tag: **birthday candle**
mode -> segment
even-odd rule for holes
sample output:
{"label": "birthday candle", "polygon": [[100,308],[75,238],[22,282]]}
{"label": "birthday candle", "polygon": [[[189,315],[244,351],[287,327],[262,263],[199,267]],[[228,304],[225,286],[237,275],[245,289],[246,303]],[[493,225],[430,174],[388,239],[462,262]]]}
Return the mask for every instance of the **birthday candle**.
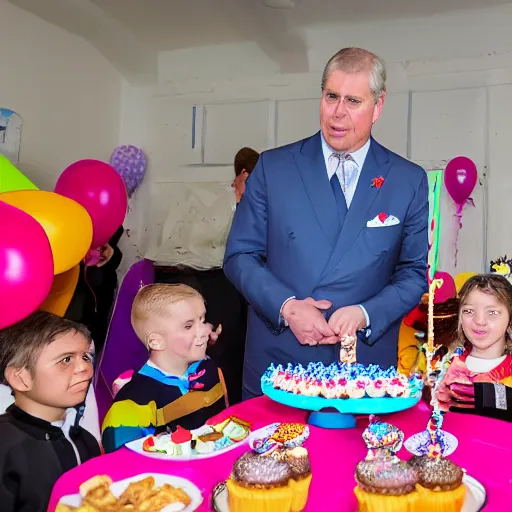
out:
{"label": "birthday candle", "polygon": [[443,285],[443,279],[434,279],[430,285],[428,303],[428,350],[433,352],[434,348],[434,304],[435,290]]}
{"label": "birthday candle", "polygon": [[432,358],[434,354],[435,349],[434,344],[434,302],[435,290],[441,287],[443,283],[443,279],[434,279],[431,283],[429,288],[428,307],[428,331],[426,357],[427,361],[427,375],[429,375],[435,370],[432,366]]}

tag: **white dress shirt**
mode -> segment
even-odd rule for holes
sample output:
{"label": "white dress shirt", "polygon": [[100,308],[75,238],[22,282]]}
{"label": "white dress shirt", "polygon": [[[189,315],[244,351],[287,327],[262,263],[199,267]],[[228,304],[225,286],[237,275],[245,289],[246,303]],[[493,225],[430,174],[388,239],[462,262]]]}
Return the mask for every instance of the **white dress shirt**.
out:
{"label": "white dress shirt", "polygon": [[[361,148],[349,154],[354,162],[350,163],[358,168],[355,177],[345,189],[345,199],[347,204],[347,208],[349,208],[355,193],[361,170],[363,166],[370,146],[371,140],[369,139]],[[321,133],[322,147],[326,168],[329,180],[331,179],[333,172],[329,165],[329,159],[332,153],[339,153],[328,145]],[[343,190],[343,182],[340,178],[341,166],[338,167],[337,175]]]}

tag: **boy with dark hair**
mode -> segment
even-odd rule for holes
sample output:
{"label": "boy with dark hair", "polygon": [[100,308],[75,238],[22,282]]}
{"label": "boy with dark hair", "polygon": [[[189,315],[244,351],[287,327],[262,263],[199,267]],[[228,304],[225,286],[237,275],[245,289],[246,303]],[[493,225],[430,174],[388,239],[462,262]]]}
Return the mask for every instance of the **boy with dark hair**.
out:
{"label": "boy with dark hair", "polygon": [[83,411],[74,408],[83,403],[93,376],[93,356],[90,351],[91,341],[89,332],[85,327],[47,312],[38,311],[17,324],[0,331],[0,381],[10,386],[14,393],[15,401],[0,418],[0,503],[2,512],[45,512],[54,484],[62,474],[93,457],[100,455],[100,448],[95,438],[78,424]]}

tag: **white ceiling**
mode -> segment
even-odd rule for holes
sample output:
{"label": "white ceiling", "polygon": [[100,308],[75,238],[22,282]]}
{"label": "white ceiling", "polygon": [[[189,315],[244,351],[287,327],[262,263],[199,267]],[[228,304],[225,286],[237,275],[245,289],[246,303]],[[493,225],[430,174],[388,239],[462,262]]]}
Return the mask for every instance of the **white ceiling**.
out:
{"label": "white ceiling", "polygon": [[[13,4],[88,40],[104,55],[133,83],[153,83],[157,77],[158,53],[163,51],[250,41],[257,43],[265,54],[280,65],[283,72],[307,72],[307,51],[304,34],[308,28],[390,19],[423,17],[453,11],[511,4],[512,0],[223,0],[8,0]],[[267,7],[266,4],[295,4],[295,8],[283,10]]]}
{"label": "white ceiling", "polygon": [[[291,33],[299,32],[303,27],[351,22],[359,22],[408,17],[427,16],[462,9],[478,8],[512,3],[510,0],[291,0],[297,6],[293,9],[282,10],[265,7],[265,0],[91,0],[111,16],[125,25],[142,41],[150,44],[159,50],[169,50],[199,46],[253,40],[253,34],[257,31],[264,34],[278,22],[282,30]],[[290,0],[280,0],[285,4]]]}

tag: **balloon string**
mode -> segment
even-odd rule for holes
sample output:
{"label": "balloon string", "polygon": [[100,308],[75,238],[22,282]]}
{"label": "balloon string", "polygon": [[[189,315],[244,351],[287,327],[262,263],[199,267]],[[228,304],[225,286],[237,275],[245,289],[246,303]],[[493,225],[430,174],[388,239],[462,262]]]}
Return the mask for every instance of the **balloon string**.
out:
{"label": "balloon string", "polygon": [[98,312],[97,307],[97,299],[94,291],[92,287],[88,281],[87,278],[86,272],[88,267],[86,265],[84,268],[84,280],[87,286],[90,290],[92,294],[94,301],[94,310],[96,314]]}
{"label": "balloon string", "polygon": [[457,267],[458,253],[458,246],[460,230],[462,227],[462,221],[461,223],[463,205],[464,204],[460,203],[458,204],[457,205],[457,211],[454,215],[457,219],[456,239],[455,240],[455,267]]}

